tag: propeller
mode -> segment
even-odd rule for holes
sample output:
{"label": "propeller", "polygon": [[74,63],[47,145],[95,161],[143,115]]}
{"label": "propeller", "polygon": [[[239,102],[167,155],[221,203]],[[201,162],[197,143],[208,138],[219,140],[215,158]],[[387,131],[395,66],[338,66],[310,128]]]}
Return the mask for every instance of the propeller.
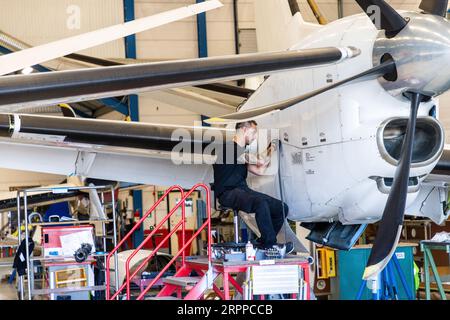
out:
{"label": "propeller", "polygon": [[[383,0],[355,0],[358,4],[368,16],[370,18],[377,29],[381,30],[382,29],[386,31],[386,36],[393,37],[399,33],[408,23],[396,10]],[[379,8],[380,16],[378,20],[376,13]]]}
{"label": "propeller", "polygon": [[421,5],[420,3],[419,8],[423,10],[424,12],[435,15],[446,17],[447,12],[448,8],[448,0],[422,0]]}
{"label": "propeller", "polygon": [[380,65],[363,72],[351,77],[322,88],[310,92],[300,96],[277,103],[252,109],[245,111],[237,112],[221,116],[222,117],[211,118],[204,121],[205,123],[212,124],[227,124],[246,121],[268,115],[268,114],[283,110],[296,105],[309,99],[336,88],[354,82],[367,80],[395,73],[395,62],[392,60],[387,60]]}
{"label": "propeller", "polygon": [[[378,232],[363,275],[363,279],[367,280],[376,278],[380,272],[384,269],[394,253],[401,234],[408,190],[410,169],[412,158],[415,130],[418,111],[421,103],[431,98],[420,91],[411,88],[403,94],[411,100],[410,114],[405,137],[402,144],[401,157],[395,172],[394,179],[380,223]],[[384,0],[356,0],[370,18],[370,6],[375,5],[379,7],[381,12],[381,29],[386,29],[386,37],[395,37],[406,25],[410,21],[403,18],[391,7]],[[448,5],[448,0],[423,0],[419,7],[427,13],[445,17]]]}
{"label": "propeller", "polygon": [[411,101],[411,106],[409,120],[407,126],[405,138],[402,146],[401,157],[396,170],[393,183],[388,198],[382,217],[374,244],[369,257],[363,277],[366,280],[375,278],[385,267],[394,253],[401,234],[406,203],[409,179],[410,167],[412,158],[415,130],[418,111],[421,102],[428,100],[430,98],[417,92],[409,92],[405,94]]}

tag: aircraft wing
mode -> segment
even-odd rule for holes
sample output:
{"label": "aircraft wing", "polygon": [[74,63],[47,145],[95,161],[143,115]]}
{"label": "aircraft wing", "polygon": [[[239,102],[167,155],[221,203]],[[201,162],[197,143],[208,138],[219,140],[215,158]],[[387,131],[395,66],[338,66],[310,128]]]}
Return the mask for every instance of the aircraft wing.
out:
{"label": "aircraft wing", "polygon": [[[7,150],[0,159],[0,167],[11,169],[24,170],[69,176],[81,176],[99,179],[145,184],[166,185],[178,184],[188,187],[202,181],[210,182],[214,157],[206,157],[201,153],[214,136],[232,137],[232,132],[222,129],[179,126],[116,121],[13,114],[0,114],[0,150]],[[175,151],[181,140],[184,144],[182,159]],[[210,140],[203,141],[197,137],[210,136]],[[182,162],[183,158],[188,164],[184,165],[174,161]]]}
{"label": "aircraft wing", "polygon": [[9,151],[0,160],[0,167],[10,169],[25,170],[52,174],[69,175],[78,175],[100,179],[124,181],[134,183],[167,186],[178,184],[187,188],[199,182],[210,182],[212,177],[212,166],[203,164],[177,165],[172,162],[170,153],[151,150],[143,150],[128,148],[107,147],[98,145],[91,145],[67,143],[56,143],[17,139],[0,138],[0,149]]}
{"label": "aircraft wing", "polygon": [[[234,130],[205,127],[198,127],[117,121],[14,114],[0,114],[0,148],[5,151],[0,158],[0,167],[11,169],[32,171],[69,176],[76,175],[100,179],[146,184],[166,185],[179,184],[189,187],[200,181],[210,182],[212,170],[211,165],[215,160],[213,155],[209,156],[204,155],[205,148],[217,145],[232,138]],[[446,149],[439,163],[427,180],[445,183],[450,175],[450,149]]]}

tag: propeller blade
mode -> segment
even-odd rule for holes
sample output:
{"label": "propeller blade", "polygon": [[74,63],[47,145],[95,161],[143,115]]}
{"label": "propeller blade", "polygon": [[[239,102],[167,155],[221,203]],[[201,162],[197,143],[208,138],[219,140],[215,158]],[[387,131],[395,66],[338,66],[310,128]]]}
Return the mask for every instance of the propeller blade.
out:
{"label": "propeller blade", "polygon": [[[399,33],[407,24],[407,22],[396,10],[383,0],[355,0],[358,4],[372,21],[376,28],[380,30],[382,29],[386,31],[386,36],[393,37]],[[376,15],[379,11],[380,16]]]}
{"label": "propeller blade", "polygon": [[64,117],[76,118],[76,114],[74,110],[70,105],[62,103],[62,104],[57,105],[60,107],[61,112],[62,112]]}
{"label": "propeller blade", "polygon": [[291,12],[293,16],[297,13],[300,12],[300,8],[298,4],[297,0],[288,0],[289,5]]}
{"label": "propeller blade", "polygon": [[53,72],[37,73],[29,75],[15,75],[0,77],[0,110],[11,110],[25,104],[29,107],[93,100],[148,91],[196,85],[229,80],[255,75],[265,75],[288,70],[318,66],[341,62],[359,55],[360,50],[350,47],[339,48],[332,47],[326,48],[296,50],[266,53],[260,53],[198,59],[182,60],[119,66],[92,68],[59,72]]}
{"label": "propeller blade", "polygon": [[396,169],[393,183],[388,198],[379,227],[374,244],[369,257],[367,265],[364,272],[363,279],[367,280],[376,278],[380,272],[384,269],[394,253],[401,234],[406,203],[408,188],[410,168],[412,158],[415,130],[418,111],[421,102],[425,101],[427,97],[419,93],[409,93],[411,101],[411,109],[405,137],[402,147],[401,158]]}
{"label": "propeller blade", "polygon": [[325,87],[321,88],[300,96],[277,103],[252,109],[245,111],[232,113],[219,117],[211,118],[204,121],[205,123],[212,124],[228,124],[247,121],[271,114],[291,107],[323,93],[341,86],[352,82],[372,79],[395,72],[395,63],[393,60],[389,60],[380,64],[380,65],[354,76]]}
{"label": "propeller blade", "polygon": [[448,8],[448,0],[422,0],[422,1],[419,7],[421,9],[425,12],[431,14],[446,17],[447,12]]}
{"label": "propeller blade", "polygon": [[89,48],[93,47],[137,33],[154,28],[201,13],[223,6],[219,0],[211,0],[165,12],[125,23],[90,32],[53,42],[14,53],[4,55],[0,57],[0,75],[4,75],[60,57]]}

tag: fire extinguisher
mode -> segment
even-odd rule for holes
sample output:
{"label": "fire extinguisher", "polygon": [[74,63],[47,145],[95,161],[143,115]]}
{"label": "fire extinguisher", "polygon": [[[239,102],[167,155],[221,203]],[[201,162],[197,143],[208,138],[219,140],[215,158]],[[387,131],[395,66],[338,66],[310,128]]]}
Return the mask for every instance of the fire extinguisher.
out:
{"label": "fire extinguisher", "polygon": [[140,214],[140,210],[136,210],[134,213],[134,224],[137,224],[140,220],[141,219]]}

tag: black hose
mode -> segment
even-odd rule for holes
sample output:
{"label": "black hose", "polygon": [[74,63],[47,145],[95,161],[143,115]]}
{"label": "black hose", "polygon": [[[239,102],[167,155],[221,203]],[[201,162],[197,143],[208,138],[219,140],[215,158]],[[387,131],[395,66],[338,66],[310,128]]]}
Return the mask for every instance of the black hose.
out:
{"label": "black hose", "polygon": [[292,15],[294,16],[297,12],[300,12],[300,10],[297,0],[288,0]]}
{"label": "black hose", "polygon": [[286,219],[287,219],[285,211],[284,193],[283,190],[281,176],[281,159],[282,141],[278,140],[278,166],[278,178],[280,194],[280,199],[282,203],[282,213],[285,221],[284,222],[285,242],[287,242],[287,228],[286,223],[287,223]]}

